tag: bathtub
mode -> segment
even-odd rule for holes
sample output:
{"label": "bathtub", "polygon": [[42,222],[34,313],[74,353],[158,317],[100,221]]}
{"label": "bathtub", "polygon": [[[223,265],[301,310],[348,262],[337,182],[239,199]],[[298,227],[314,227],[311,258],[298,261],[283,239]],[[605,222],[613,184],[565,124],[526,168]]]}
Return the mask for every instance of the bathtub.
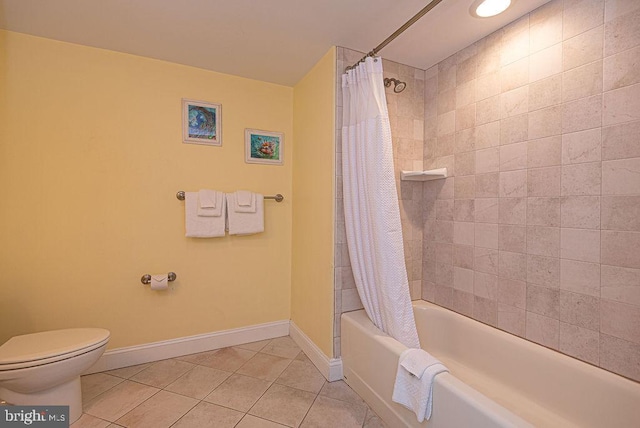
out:
{"label": "bathtub", "polygon": [[431,420],[418,423],[415,414],[391,400],[399,356],[406,347],[375,327],[370,321],[363,310],[342,314],[341,343],[344,379],[390,427],[475,427],[640,427],[640,384],[478,322],[449,310],[423,301],[414,302],[414,312],[422,347],[443,362],[451,372],[437,375],[433,392],[433,411]]}

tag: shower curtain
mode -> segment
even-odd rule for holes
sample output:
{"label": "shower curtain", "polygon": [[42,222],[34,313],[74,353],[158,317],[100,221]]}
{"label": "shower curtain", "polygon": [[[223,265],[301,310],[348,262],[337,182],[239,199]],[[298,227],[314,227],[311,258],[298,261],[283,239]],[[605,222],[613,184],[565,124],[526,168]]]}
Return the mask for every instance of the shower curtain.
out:
{"label": "shower curtain", "polygon": [[353,274],[358,292],[367,314],[376,326],[411,349],[420,347],[414,319],[405,264],[403,241],[394,171],[391,133],[384,89],[381,58],[367,57],[365,61],[342,76],[343,110],[342,145],[344,205],[347,240]]}

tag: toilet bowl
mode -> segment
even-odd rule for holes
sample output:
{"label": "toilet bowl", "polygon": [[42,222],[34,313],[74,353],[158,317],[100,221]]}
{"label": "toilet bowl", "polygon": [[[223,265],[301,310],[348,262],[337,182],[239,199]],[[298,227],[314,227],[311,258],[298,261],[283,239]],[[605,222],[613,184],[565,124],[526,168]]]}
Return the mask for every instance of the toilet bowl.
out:
{"label": "toilet bowl", "polygon": [[79,328],[43,332],[12,337],[0,347],[0,399],[15,405],[70,405],[70,424],[82,415],[82,403],[80,375],[97,361],[105,350],[110,334],[109,330],[92,328]]}

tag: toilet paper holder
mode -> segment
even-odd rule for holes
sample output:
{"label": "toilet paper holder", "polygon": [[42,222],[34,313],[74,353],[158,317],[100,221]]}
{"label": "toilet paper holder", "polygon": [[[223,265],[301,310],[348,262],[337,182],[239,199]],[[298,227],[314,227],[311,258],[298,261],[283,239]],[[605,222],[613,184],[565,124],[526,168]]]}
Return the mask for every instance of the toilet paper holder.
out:
{"label": "toilet paper holder", "polygon": [[[150,274],[146,274],[141,277],[141,283],[147,285],[151,283],[151,276]],[[166,275],[169,282],[170,282],[174,281],[177,277],[177,276],[174,272],[170,272]]]}

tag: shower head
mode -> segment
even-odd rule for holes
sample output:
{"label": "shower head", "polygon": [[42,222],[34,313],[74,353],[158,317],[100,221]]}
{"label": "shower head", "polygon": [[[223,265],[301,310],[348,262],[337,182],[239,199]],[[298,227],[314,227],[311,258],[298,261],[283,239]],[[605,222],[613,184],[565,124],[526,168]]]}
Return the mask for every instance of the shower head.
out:
{"label": "shower head", "polygon": [[399,93],[403,91],[406,87],[406,83],[394,78],[384,78],[384,86],[386,87],[390,87],[392,83],[394,84],[394,88],[393,89],[395,93]]}

